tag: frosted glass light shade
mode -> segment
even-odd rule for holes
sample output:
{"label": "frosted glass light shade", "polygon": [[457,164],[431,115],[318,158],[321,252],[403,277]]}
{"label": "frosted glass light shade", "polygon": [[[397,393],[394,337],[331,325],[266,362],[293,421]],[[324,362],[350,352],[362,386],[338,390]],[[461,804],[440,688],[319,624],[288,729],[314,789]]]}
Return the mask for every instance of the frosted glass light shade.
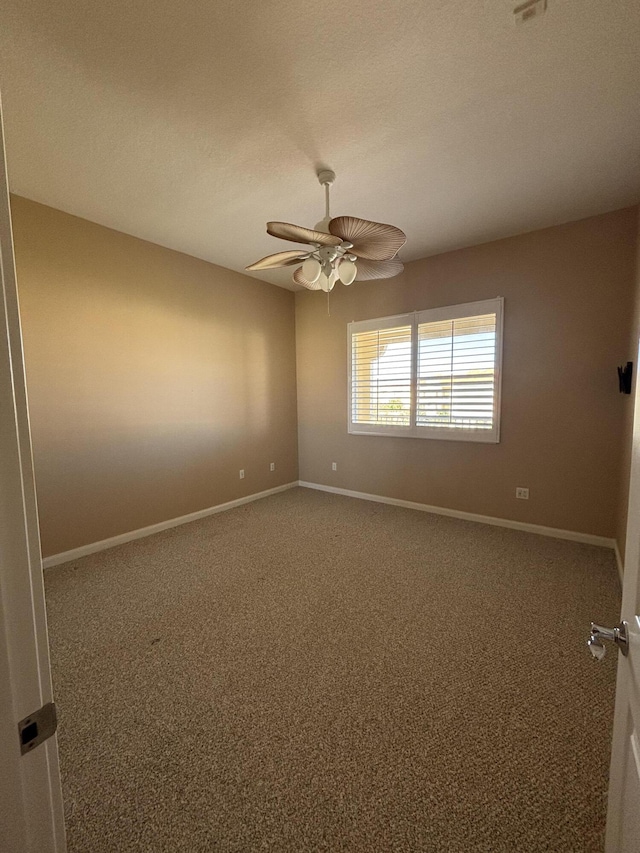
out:
{"label": "frosted glass light shade", "polygon": [[322,291],[329,292],[331,288],[329,279],[327,277],[324,273],[321,273],[318,280],[320,284]]}
{"label": "frosted glass light shade", "polygon": [[353,262],[345,258],[340,264],[338,273],[340,279],[344,285],[350,285],[354,280],[357,274],[357,267]]}
{"label": "frosted glass light shade", "polygon": [[307,258],[302,265],[302,273],[305,279],[311,283],[316,283],[321,274],[321,264],[316,258]]}

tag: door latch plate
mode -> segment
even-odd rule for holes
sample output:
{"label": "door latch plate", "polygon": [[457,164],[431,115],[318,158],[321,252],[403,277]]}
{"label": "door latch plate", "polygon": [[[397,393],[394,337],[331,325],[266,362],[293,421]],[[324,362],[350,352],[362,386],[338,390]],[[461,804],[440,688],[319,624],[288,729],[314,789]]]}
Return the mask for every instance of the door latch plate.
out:
{"label": "door latch plate", "polygon": [[57,715],[55,703],[49,702],[37,711],[21,720],[18,724],[18,729],[21,754],[23,755],[31,751],[54,734],[57,728]]}

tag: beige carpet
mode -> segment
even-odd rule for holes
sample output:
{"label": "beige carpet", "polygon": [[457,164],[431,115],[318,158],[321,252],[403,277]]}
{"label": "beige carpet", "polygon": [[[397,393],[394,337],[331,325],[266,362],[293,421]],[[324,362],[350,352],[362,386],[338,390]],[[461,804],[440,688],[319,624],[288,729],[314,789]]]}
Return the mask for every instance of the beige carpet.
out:
{"label": "beige carpet", "polygon": [[434,851],[535,853],[539,851],[601,851],[615,676],[615,654],[598,666],[584,646],[591,617],[612,625],[618,618],[619,591],[613,554],[607,550],[297,488],[216,516],[49,570],[46,579],[55,684],[60,716],[60,745],[70,853],[141,851],[291,851]]}

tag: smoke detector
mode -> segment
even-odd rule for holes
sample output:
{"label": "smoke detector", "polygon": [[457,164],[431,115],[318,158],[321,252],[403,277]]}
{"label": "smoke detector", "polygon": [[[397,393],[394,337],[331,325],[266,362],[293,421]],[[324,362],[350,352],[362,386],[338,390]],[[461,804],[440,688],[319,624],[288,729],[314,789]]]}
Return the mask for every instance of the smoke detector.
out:
{"label": "smoke detector", "polygon": [[534,18],[541,17],[545,13],[547,6],[547,0],[526,0],[528,1],[519,5],[514,10],[515,23],[518,25],[531,22]]}

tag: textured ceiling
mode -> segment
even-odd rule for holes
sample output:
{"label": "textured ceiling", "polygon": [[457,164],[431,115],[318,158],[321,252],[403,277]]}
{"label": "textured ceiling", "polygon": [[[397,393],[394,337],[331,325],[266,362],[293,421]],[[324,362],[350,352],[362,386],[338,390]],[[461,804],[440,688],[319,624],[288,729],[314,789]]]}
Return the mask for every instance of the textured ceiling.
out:
{"label": "textured ceiling", "polygon": [[[0,33],[0,85],[3,95],[11,187],[14,192],[88,219],[236,270],[287,245],[265,234],[265,221],[273,218],[311,226],[323,215],[323,194],[314,176],[317,165],[326,164],[337,172],[332,211],[393,223],[407,231],[406,260],[562,222],[636,203],[640,197],[640,4],[635,0],[549,0],[546,16],[516,27],[509,0],[326,0],[322,4],[279,0],[256,4],[243,0],[105,0],[99,4],[69,0],[4,0]],[[259,273],[256,277],[289,286],[291,270]]]}

